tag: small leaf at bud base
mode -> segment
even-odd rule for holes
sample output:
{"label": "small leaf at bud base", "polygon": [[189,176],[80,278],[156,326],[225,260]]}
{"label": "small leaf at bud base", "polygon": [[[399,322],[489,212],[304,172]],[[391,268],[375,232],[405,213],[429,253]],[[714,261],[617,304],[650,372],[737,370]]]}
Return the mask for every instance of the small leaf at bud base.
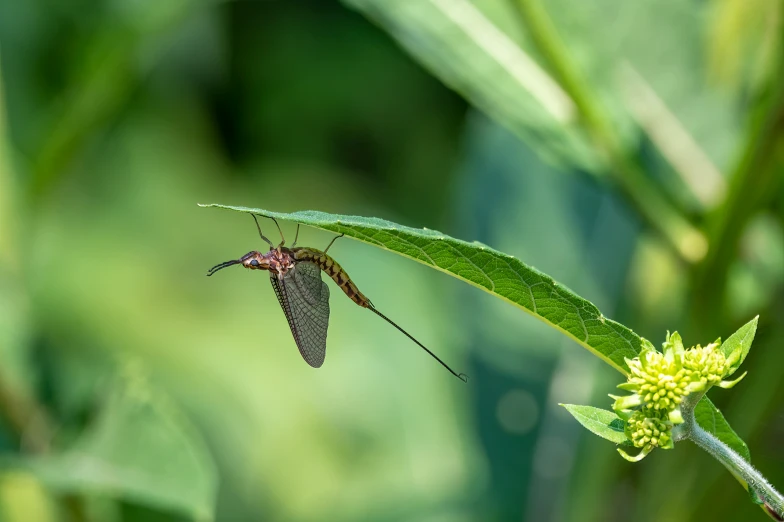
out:
{"label": "small leaf at bud base", "polygon": [[637,455],[633,456],[630,455],[620,448],[617,448],[617,450],[622,457],[626,460],[630,462],[639,462],[644,458],[653,450],[653,446],[645,446]]}
{"label": "small leaf at bud base", "polygon": [[746,376],[748,372],[746,370],[741,376],[736,379],[732,381],[722,381],[717,385],[720,387],[724,389],[729,389],[733,387],[738,383]]}
{"label": "small leaf at bud base", "polygon": [[617,412],[619,411],[632,409],[642,404],[642,399],[639,395],[635,394],[634,395],[624,396],[618,396],[608,395],[612,398],[615,399],[615,403],[613,404],[612,409]]}

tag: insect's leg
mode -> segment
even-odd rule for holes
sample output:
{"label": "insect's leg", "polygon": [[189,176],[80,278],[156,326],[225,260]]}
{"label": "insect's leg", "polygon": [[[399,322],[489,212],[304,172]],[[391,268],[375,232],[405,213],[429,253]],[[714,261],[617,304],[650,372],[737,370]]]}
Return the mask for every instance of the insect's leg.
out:
{"label": "insect's leg", "polygon": [[296,246],[298,238],[299,228],[300,230],[300,225],[298,222],[295,235],[295,239],[292,245],[292,248]]}
{"label": "insect's leg", "polygon": [[257,229],[261,238],[262,239],[269,245],[271,249],[274,248],[273,245],[269,239],[263,235],[259,224],[255,215],[255,214],[251,213],[251,215],[256,223]]}
{"label": "insect's leg", "polygon": [[329,249],[335,241],[335,240],[344,236],[344,233],[341,233],[341,234],[333,238],[327,247],[324,251],[325,255]]}
{"label": "insect's leg", "polygon": [[280,227],[276,219],[272,217],[268,216],[264,216],[272,220],[275,223],[281,237],[281,241],[278,247],[281,247],[285,245],[285,240]]}

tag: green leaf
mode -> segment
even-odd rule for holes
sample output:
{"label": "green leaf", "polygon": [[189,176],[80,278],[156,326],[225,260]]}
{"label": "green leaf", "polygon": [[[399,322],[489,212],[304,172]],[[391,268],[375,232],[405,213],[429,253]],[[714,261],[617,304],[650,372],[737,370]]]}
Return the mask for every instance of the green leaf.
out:
{"label": "green leaf", "polygon": [[715,436],[730,447],[740,455],[748,462],[750,462],[750,453],[747,445],[734,431],[718,409],[713,404],[707,397],[703,397],[697,405],[694,412],[696,420],[701,427]]}
{"label": "green leaf", "polygon": [[[605,318],[595,306],[543,273],[513,257],[476,242],[470,243],[452,238],[434,230],[409,228],[382,219],[330,214],[316,211],[302,211],[289,214],[244,207],[210,204],[201,207],[214,207],[257,214],[298,223],[345,235],[404,256],[452,275],[511,303],[560,330],[622,373],[627,374],[625,358],[634,358],[639,352],[643,341],[638,335],[621,324]],[[250,219],[246,226],[253,226]]]}
{"label": "green leaf", "polygon": [[755,336],[759,315],[740,328],[727,339],[720,347],[731,367],[725,377],[733,374],[738,369],[745,359],[748,353]]}
{"label": "green leaf", "polygon": [[717,385],[720,387],[724,389],[730,389],[732,388],[742,380],[744,379],[748,372],[744,372],[740,377],[731,381],[722,381]]}
{"label": "green leaf", "polygon": [[121,383],[109,396],[102,413],[93,425],[64,453],[18,461],[17,465],[32,472],[49,487],[59,492],[76,494],[95,493],[121,498],[127,501],[188,516],[196,520],[212,520],[217,488],[217,477],[213,462],[200,436],[170,402],[156,393],[141,378],[137,377]]}
{"label": "green leaf", "polygon": [[387,1],[383,0],[343,0],[348,4],[376,22],[437,77],[491,117],[523,138],[549,160],[588,170],[596,170],[601,162],[579,126],[577,111],[572,100],[538,62],[527,38],[519,38],[519,19],[510,2],[459,0]]}
{"label": "green leaf", "polygon": [[630,455],[620,448],[617,448],[618,453],[626,460],[630,462],[635,463],[640,461],[646,457],[654,448],[650,445],[645,445],[637,455]]}
{"label": "green leaf", "polygon": [[[669,40],[675,49],[704,49],[704,27],[692,22],[704,14],[703,5],[686,1],[643,3],[638,2],[549,0],[541,2],[566,50],[565,57],[578,71],[626,149],[634,150],[642,130],[679,175],[678,181],[704,205],[717,204],[725,188],[720,172],[733,160],[730,153],[739,136],[738,120],[742,110],[726,96],[705,96],[716,89],[706,77],[704,53],[680,53],[663,61],[665,50],[650,47],[650,27],[667,27]],[[534,21],[518,12],[518,0],[342,0],[381,26],[432,74],[465,97],[473,105],[521,137],[540,155],[602,175],[596,148],[580,127],[571,100],[550,74],[557,69],[533,36]],[[624,21],[625,31],[607,30],[606,13],[611,11]],[[660,134],[663,128],[670,135],[689,136],[674,150]],[[685,170],[682,159],[700,157]]]}
{"label": "green leaf", "polygon": [[589,406],[579,405],[561,404],[575,419],[587,429],[593,433],[616,444],[631,445],[624,432],[624,421],[612,411],[602,409]]}

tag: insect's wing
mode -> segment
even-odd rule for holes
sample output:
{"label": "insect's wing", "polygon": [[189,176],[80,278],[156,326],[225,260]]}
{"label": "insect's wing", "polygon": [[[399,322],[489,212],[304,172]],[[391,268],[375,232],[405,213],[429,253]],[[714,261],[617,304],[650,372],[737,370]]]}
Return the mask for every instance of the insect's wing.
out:
{"label": "insect's wing", "polygon": [[329,290],[326,284],[321,280],[321,271],[317,265],[307,262],[298,262],[294,268],[288,271],[282,281],[274,274],[270,274],[271,283],[291,329],[294,339],[303,358],[310,366],[318,368],[323,364],[325,357],[327,332],[329,317]]}

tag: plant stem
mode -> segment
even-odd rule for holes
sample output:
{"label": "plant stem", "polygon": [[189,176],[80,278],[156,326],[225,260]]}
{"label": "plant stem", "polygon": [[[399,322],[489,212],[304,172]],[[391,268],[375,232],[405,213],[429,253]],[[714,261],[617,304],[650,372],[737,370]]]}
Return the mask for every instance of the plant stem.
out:
{"label": "plant stem", "polygon": [[[3,78],[0,73],[0,278],[5,289],[10,289],[23,279],[21,272],[24,265],[20,262],[19,245],[20,237],[18,219],[19,208],[17,204],[19,193],[15,177],[12,171],[10,155],[11,151],[7,134],[6,109]],[[0,418],[13,433],[19,438],[20,446],[35,453],[43,452],[48,444],[50,436],[48,417],[44,409],[10,383],[7,377],[8,368],[3,364],[0,368]],[[10,292],[3,297],[9,301],[2,305],[19,307],[19,303],[14,300],[14,293]],[[4,283],[7,278],[10,282]]]}
{"label": "plant stem", "polygon": [[623,191],[642,217],[665,237],[680,257],[691,263],[701,261],[708,249],[708,243],[704,235],[677,211],[654,182],[648,177],[638,163],[627,154],[611,120],[601,106],[595,93],[591,91],[590,85],[581,75],[578,67],[561,39],[540,0],[516,0],[517,7],[533,41],[545,59],[555,77],[574,102],[580,115],[582,125],[604,159],[612,179]]}
{"label": "plant stem", "polygon": [[90,519],[85,498],[76,494],[72,493],[61,496],[61,503],[68,517],[71,522],[85,522],[90,520]]}
{"label": "plant stem", "polygon": [[[21,193],[18,184],[18,179],[12,171],[10,155],[11,150],[7,134],[5,102],[3,78],[0,73],[0,280],[8,279],[14,284],[22,284],[24,264],[20,262],[21,241],[24,236],[20,231]],[[10,372],[6,364],[0,367],[0,421],[18,441],[20,452],[36,455],[43,455],[49,451],[53,430],[50,416],[46,408],[30,394],[24,393],[7,378]],[[84,506],[84,499],[77,497],[75,493],[59,497],[62,512],[70,514],[70,519],[76,522],[80,522],[88,520]],[[6,298],[12,300],[10,295]]]}
{"label": "plant stem", "polygon": [[727,276],[732,260],[736,259],[739,244],[748,222],[778,194],[777,189],[781,182],[781,175],[784,171],[784,64],[782,64],[778,75],[772,79],[767,92],[761,95],[749,119],[746,141],[737,165],[733,171],[724,204],[708,217],[706,224],[711,247],[705,259],[696,268],[692,293],[692,309],[699,315],[697,319],[700,327],[707,330],[717,317],[722,321],[726,301],[725,297]]}
{"label": "plant stem", "polygon": [[52,433],[51,425],[47,411],[35,401],[21,395],[9,386],[0,372],[0,417],[19,440],[20,448],[34,454],[44,454],[48,449]]}
{"label": "plant stem", "polygon": [[703,394],[692,394],[681,404],[681,411],[685,422],[674,429],[673,436],[676,441],[689,439],[725,466],[752,495],[758,501],[765,512],[775,520],[784,520],[784,497],[765,478],[762,474],[740,455],[720,440],[700,426],[696,420],[694,412],[696,406]]}

